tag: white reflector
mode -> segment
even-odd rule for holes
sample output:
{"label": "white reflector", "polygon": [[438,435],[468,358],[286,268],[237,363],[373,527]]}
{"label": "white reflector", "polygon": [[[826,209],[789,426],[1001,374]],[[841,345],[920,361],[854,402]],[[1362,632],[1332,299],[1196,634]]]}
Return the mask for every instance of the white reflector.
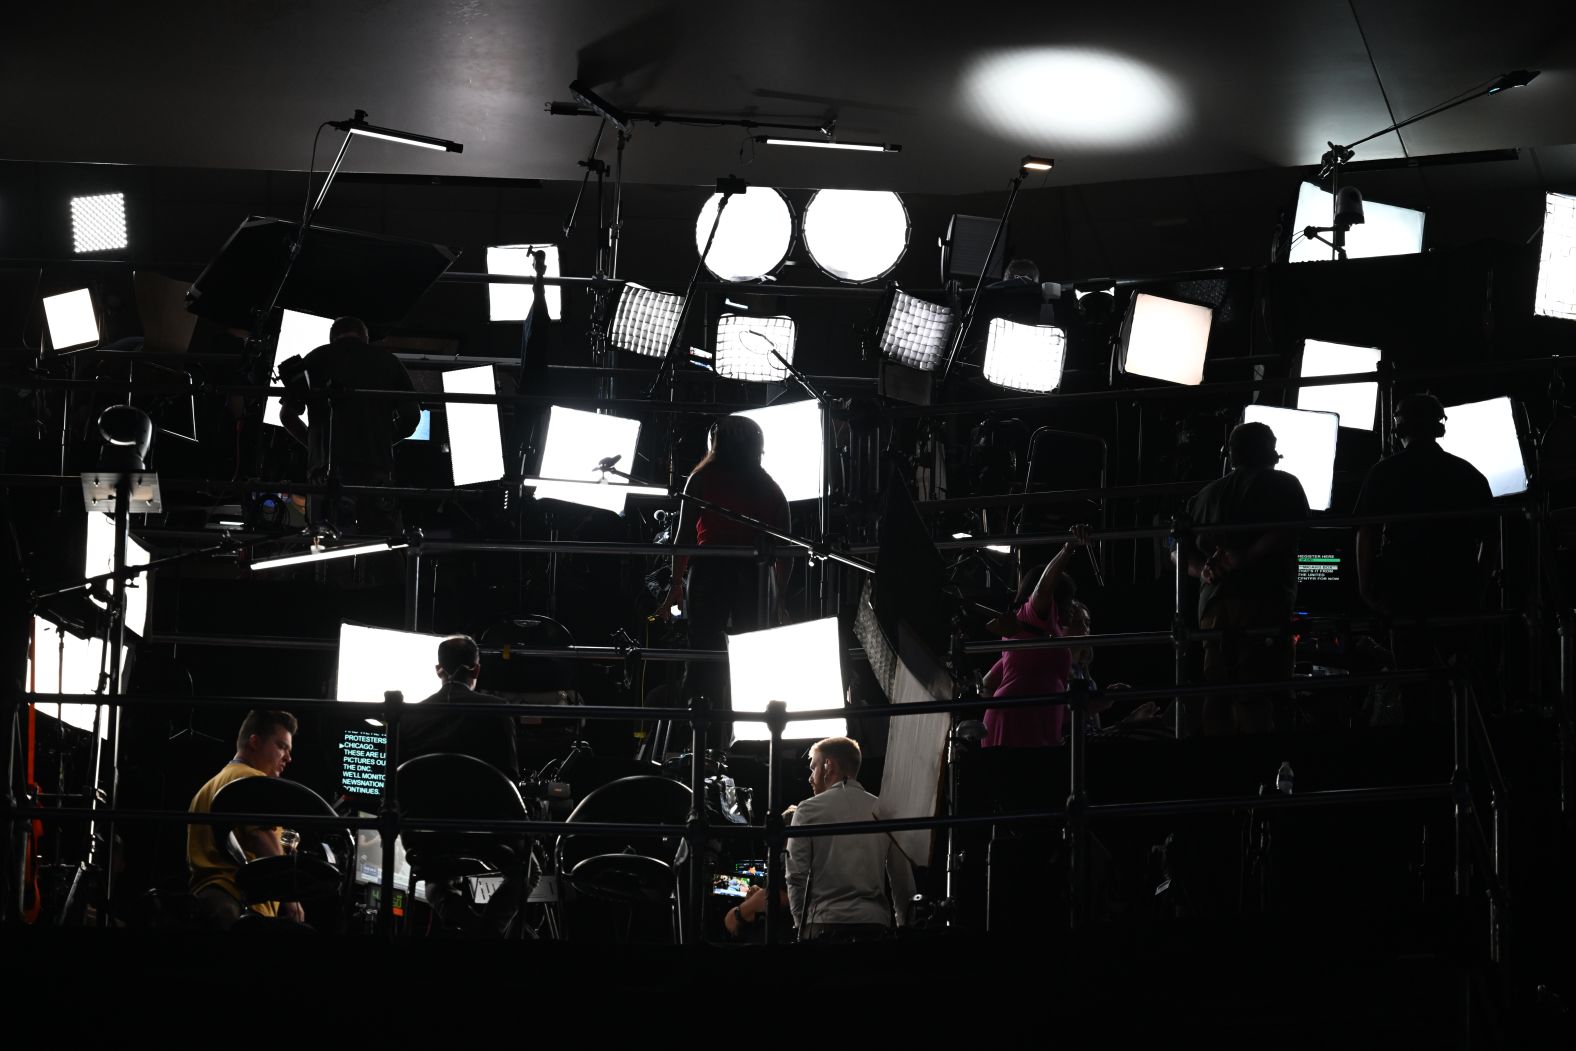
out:
{"label": "white reflector", "polygon": [[1534,310],[1537,315],[1576,319],[1576,197],[1549,192],[1546,196],[1545,216]]}
{"label": "white reflector", "polygon": [[813,262],[830,276],[846,282],[866,282],[876,280],[891,272],[906,251],[910,228],[909,217],[898,195],[889,191],[822,189],[813,194],[806,208],[802,223],[805,246]]}
{"label": "white reflector", "polygon": [[[85,543],[84,576],[95,576],[111,572],[114,568],[115,525],[113,515],[88,512]],[[128,582],[126,594],[126,627],[139,636],[145,635],[149,591],[148,576],[143,574]],[[149,551],[128,534],[126,555],[127,567],[145,566],[150,560]],[[102,608],[107,608],[106,604],[94,599],[95,604]],[[113,586],[106,583],[106,589],[113,592]]]}
{"label": "white reflector", "polygon": [[788,362],[792,363],[796,341],[796,324],[786,316],[754,317],[725,313],[719,319],[716,333],[715,372],[722,378],[759,382],[775,382],[787,380],[790,372],[771,354],[773,350]]}
{"label": "white reflector", "polygon": [[1209,307],[1180,302],[1145,293],[1137,293],[1132,297],[1122,328],[1122,350],[1121,367],[1123,372],[1185,385],[1197,385],[1202,382],[1213,312]]}
{"label": "white reflector", "polygon": [[[1418,253],[1422,252],[1425,215],[1422,211],[1365,200],[1363,206],[1365,222],[1351,227],[1346,236],[1347,258],[1359,258]],[[1294,224],[1295,240],[1288,255],[1289,262],[1326,261],[1337,258],[1331,245],[1300,235],[1309,227],[1330,227],[1333,221],[1334,196],[1311,182],[1302,182],[1300,186]],[[1333,240],[1333,235],[1326,233],[1324,237]]]}
{"label": "white reflector", "polygon": [[[1377,404],[1378,385],[1376,381],[1299,388],[1296,407],[1302,410],[1337,413],[1342,427],[1373,431]],[[1361,347],[1309,339],[1304,342],[1300,371],[1302,377],[1328,376],[1376,372],[1381,358],[1381,351],[1375,348]]]}
{"label": "white reflector", "polygon": [[401,690],[406,703],[419,703],[442,686],[435,672],[438,645],[447,637],[342,623],[340,630],[335,698],[341,702],[383,703],[385,690]]}
{"label": "white reflector", "polygon": [[[78,638],[49,621],[35,615],[33,619],[33,643],[28,664],[28,687],[37,694],[91,694],[97,690],[102,659],[105,655],[102,640]],[[60,721],[91,733],[97,706],[90,704],[61,704],[49,705],[40,703],[39,708]],[[99,737],[107,739],[109,712],[105,709]],[[122,653],[122,670],[126,667],[124,647]],[[103,666],[108,671],[107,660]]]}
{"label": "white reflector", "polygon": [[1468,461],[1485,476],[1495,497],[1520,493],[1527,490],[1527,475],[1513,407],[1509,397],[1498,398],[1446,407],[1446,434],[1438,440],[1439,447]]}
{"label": "white reflector", "polygon": [[999,386],[1028,392],[1050,392],[1060,385],[1064,365],[1066,341],[1063,330],[1054,326],[1020,324],[1001,318],[993,318],[989,323],[983,373],[987,380]]}
{"label": "white reflector", "polygon": [[788,501],[818,498],[822,494],[824,451],[824,438],[819,404],[814,399],[739,412],[734,415],[750,418],[761,427],[765,441],[762,466],[783,491]]}
{"label": "white reflector", "polygon": [[629,490],[623,478],[607,475],[606,484],[574,484],[580,480],[586,483],[598,483],[604,477],[595,469],[603,458],[618,457],[617,468],[631,473],[641,425],[637,420],[554,406],[550,410],[539,476],[545,479],[568,479],[569,484],[544,481],[537,484],[534,493],[537,499],[549,498],[622,513]]}
{"label": "white reflector", "polygon": [[[554,245],[489,246],[486,251],[487,273],[533,277],[535,269],[531,253],[538,250],[544,253],[544,275],[550,277],[561,276],[558,246]],[[535,286],[528,284],[490,284],[488,288],[490,321],[523,321],[529,317],[535,301]],[[544,286],[548,316],[557,321],[561,315],[561,287],[556,285]]]}
{"label": "white reflector", "polygon": [[128,242],[125,201],[122,192],[96,195],[73,197],[71,203],[74,250],[78,254],[127,248]]}
{"label": "white reflector", "polygon": [[1301,483],[1311,510],[1327,510],[1330,506],[1340,417],[1328,412],[1315,412],[1261,405],[1250,405],[1244,410],[1243,422],[1262,422],[1271,428],[1276,438],[1276,450],[1282,457],[1276,469],[1295,475]]}
{"label": "white reflector", "polygon": [[[844,701],[838,621],[835,617],[770,629],[731,635],[727,639],[732,711],[737,712],[764,712],[770,701],[784,701],[789,712],[842,708]],[[846,718],[788,722],[783,739],[814,740],[847,734]],[[733,724],[735,740],[770,740],[770,732],[764,722],[741,721]]]}
{"label": "white reflector", "polygon": [[956,319],[955,313],[951,308],[919,299],[900,290],[894,290],[892,304],[880,337],[880,348],[885,355],[909,367],[929,371],[936,369],[947,347]]}
{"label": "white reflector", "polygon": [[[706,262],[707,269],[722,281],[747,281],[757,279],[773,272],[785,259],[791,244],[793,223],[787,203],[778,190],[757,186],[732,196],[723,210]],[[702,207],[696,221],[695,238],[697,255],[704,250],[717,215],[721,194],[713,194]]]}
{"label": "white reflector", "polygon": [[[457,486],[496,480],[504,476],[501,431],[497,404],[446,403],[453,484]],[[445,394],[492,395],[496,393],[492,365],[447,371],[441,375]]]}
{"label": "white reflector", "polygon": [[99,332],[91,294],[86,288],[44,297],[43,302],[51,344],[56,351],[60,351],[91,346],[99,341]]}
{"label": "white reflector", "polygon": [[[318,347],[329,343],[333,319],[291,310],[283,309],[270,380],[270,385],[278,386],[280,382],[277,367],[280,362],[294,356],[304,357]],[[281,398],[270,396],[265,403],[264,423],[281,427]]]}
{"label": "white reflector", "polygon": [[613,345],[634,353],[659,358],[665,356],[672,341],[684,300],[682,295],[658,292],[632,282],[625,286],[620,296],[608,336]]}

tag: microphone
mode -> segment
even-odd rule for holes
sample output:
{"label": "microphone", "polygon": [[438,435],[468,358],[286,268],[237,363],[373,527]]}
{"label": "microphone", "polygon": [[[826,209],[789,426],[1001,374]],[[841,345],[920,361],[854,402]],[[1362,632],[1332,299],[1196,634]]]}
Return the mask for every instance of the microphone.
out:
{"label": "microphone", "polygon": [[621,454],[602,458],[598,463],[594,470],[605,472],[612,470],[622,458]]}

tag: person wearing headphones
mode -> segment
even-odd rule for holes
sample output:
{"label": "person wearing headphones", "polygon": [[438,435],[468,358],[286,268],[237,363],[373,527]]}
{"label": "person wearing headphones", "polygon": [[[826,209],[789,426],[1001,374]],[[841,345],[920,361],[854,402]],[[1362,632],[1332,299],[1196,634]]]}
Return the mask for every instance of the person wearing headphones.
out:
{"label": "person wearing headphones", "polygon": [[505,714],[455,714],[442,711],[446,704],[471,704],[504,703],[501,699],[475,690],[480,674],[479,645],[468,635],[455,635],[444,639],[438,646],[436,673],[443,686],[416,706],[406,710],[401,720],[399,757],[401,762],[427,754],[458,753],[484,760],[515,782],[520,778],[514,719]]}
{"label": "person wearing headphones", "polygon": [[[1189,503],[1187,513],[1194,529],[1185,534],[1174,557],[1184,558],[1188,574],[1201,580],[1197,620],[1201,630],[1222,630],[1222,638],[1205,640],[1203,672],[1207,683],[1289,680],[1294,670],[1294,643],[1289,633],[1279,637],[1242,635],[1243,628],[1289,628],[1296,597],[1298,528],[1286,527],[1262,530],[1217,530],[1210,527],[1258,522],[1300,522],[1310,515],[1302,484],[1294,475],[1274,469],[1279,458],[1274,432],[1264,423],[1250,422],[1235,426],[1228,439],[1229,473],[1205,486]],[[1234,694],[1206,699],[1202,709],[1202,731],[1207,734],[1271,732],[1277,727],[1282,698]]]}

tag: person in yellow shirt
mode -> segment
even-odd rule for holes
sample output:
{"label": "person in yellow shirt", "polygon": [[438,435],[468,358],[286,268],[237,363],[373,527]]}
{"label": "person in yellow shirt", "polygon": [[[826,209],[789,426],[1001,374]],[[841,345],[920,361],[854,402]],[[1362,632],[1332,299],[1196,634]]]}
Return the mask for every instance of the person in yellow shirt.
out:
{"label": "person in yellow shirt", "polygon": [[[189,807],[189,813],[210,813],[214,797],[224,786],[246,777],[281,777],[290,761],[297,721],[288,711],[254,710],[248,713],[238,732],[236,755],[197,792]],[[240,919],[245,908],[236,879],[237,865],[215,838],[213,825],[188,825],[187,849],[192,893],[196,899],[199,924],[205,929],[226,930]],[[248,859],[283,854],[278,828],[243,827],[234,831]],[[262,902],[250,906],[251,911],[269,917],[277,916],[303,923],[305,915],[299,903]]]}

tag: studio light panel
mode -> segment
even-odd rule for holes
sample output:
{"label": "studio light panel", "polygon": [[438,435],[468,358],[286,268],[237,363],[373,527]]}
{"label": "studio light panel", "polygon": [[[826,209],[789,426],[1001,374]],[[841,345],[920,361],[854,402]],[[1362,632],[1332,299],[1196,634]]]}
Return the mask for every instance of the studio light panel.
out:
{"label": "studio light panel", "polygon": [[1330,508],[1340,418],[1332,413],[1250,404],[1244,411],[1243,422],[1260,422],[1270,427],[1276,438],[1276,450],[1282,457],[1276,468],[1296,476],[1300,480],[1311,510],[1326,510]]}
{"label": "studio light panel", "polygon": [[1550,192],[1547,196],[1534,310],[1539,315],[1576,320],[1576,197]]}
{"label": "studio light panel", "polygon": [[[288,309],[281,311],[280,331],[276,343],[273,368],[270,377],[270,386],[280,386],[278,364],[293,356],[304,357],[313,350],[329,343],[333,319]],[[274,426],[282,426],[280,397],[270,395],[265,402],[264,423]],[[307,417],[311,419],[309,407]]]}
{"label": "studio light panel", "polygon": [[1446,434],[1437,440],[1442,449],[1468,461],[1487,478],[1493,497],[1524,493],[1529,484],[1512,401],[1507,396],[1492,399],[1446,407]]}
{"label": "studio light panel", "polygon": [[956,313],[949,307],[926,301],[894,289],[892,304],[880,337],[880,349],[888,357],[910,367],[931,372],[937,368],[945,351],[956,320]]}
{"label": "studio light panel", "polygon": [[[33,637],[27,671],[27,682],[32,691],[44,695],[73,694],[91,694],[97,692],[101,664],[107,672],[108,666],[102,640],[80,638],[35,614],[32,621]],[[91,704],[39,704],[41,709],[66,724],[91,733],[94,725],[95,713],[99,706]],[[107,710],[99,732],[102,739],[108,737],[108,715]],[[122,666],[125,670],[127,648],[122,648]]]}
{"label": "studio light panel", "polygon": [[806,208],[803,220],[805,247],[813,262],[830,276],[845,282],[860,283],[876,280],[891,272],[901,259],[907,247],[910,228],[909,217],[898,195],[889,191],[821,189],[812,196]]}
{"label": "studio light panel", "polygon": [[[1365,222],[1351,227],[1345,236],[1348,259],[1421,253],[1425,220],[1425,212],[1364,199],[1363,206]],[[1300,186],[1293,230],[1298,234],[1288,256],[1290,262],[1327,261],[1335,258],[1335,251],[1329,244],[1299,235],[1309,227],[1330,227],[1333,221],[1334,196],[1311,182],[1302,182]]]}
{"label": "studio light panel", "polygon": [[401,690],[406,704],[418,703],[436,691],[441,684],[435,673],[438,646],[446,636],[425,634],[341,623],[334,698],[342,702],[382,704],[385,691]]}
{"label": "studio light panel", "polygon": [[[776,628],[731,635],[726,640],[733,712],[764,712],[771,701],[783,701],[790,712],[840,708],[845,705],[838,620],[833,617]],[[814,740],[847,734],[846,718],[809,721],[789,721],[784,732],[784,740]],[[740,721],[733,724],[735,740],[771,740],[765,722]]]}
{"label": "studio light panel", "polygon": [[[561,277],[559,249],[556,245],[513,245],[488,247],[485,255],[488,274],[535,277],[535,265],[531,254],[539,250],[544,254],[544,277]],[[535,287],[530,284],[502,284],[490,283],[488,287],[489,305],[489,320],[496,322],[524,321],[529,318],[535,302]],[[544,286],[548,317],[553,320],[561,319],[561,286]]]}
{"label": "studio light panel", "polygon": [[[453,484],[458,486],[498,480],[505,474],[498,406],[491,404],[448,402],[445,407],[448,426],[450,455]],[[496,389],[492,365],[446,371],[441,376],[444,393],[448,394],[495,395]]]}
{"label": "studio light panel", "polygon": [[759,317],[723,313],[719,319],[716,334],[714,369],[719,377],[754,382],[779,382],[787,380],[790,375],[786,367],[773,356],[772,351],[792,363],[796,341],[796,324],[787,316]]}
{"label": "studio light panel", "polygon": [[1168,299],[1147,293],[1135,293],[1132,298],[1123,324],[1121,368],[1125,373],[1186,385],[1197,385],[1202,382],[1213,314],[1212,308]]}
{"label": "studio light panel", "polygon": [[785,259],[792,243],[793,221],[786,201],[777,189],[757,186],[731,196],[718,222],[717,217],[722,195],[714,193],[703,206],[696,220],[695,239],[697,255],[704,250],[715,223],[716,231],[705,259],[706,268],[720,280],[734,282],[755,280],[773,272]]}
{"label": "studio light panel", "polygon": [[761,427],[764,438],[763,468],[777,482],[789,502],[821,497],[823,491],[824,455],[823,417],[819,404],[814,399],[744,411],[735,414],[751,419]]}
{"label": "studio light panel", "polygon": [[72,197],[71,209],[74,251],[79,254],[127,248],[128,244],[125,199],[122,193]]}
{"label": "studio light panel", "polygon": [[99,331],[91,293],[85,288],[46,297],[42,299],[51,345],[58,351],[94,346],[99,341]]}
{"label": "studio light panel", "polygon": [[[115,528],[113,515],[89,511],[87,515],[84,566],[84,576],[95,576],[112,572],[114,567]],[[148,608],[149,582],[146,573],[128,581],[126,592],[126,627],[140,637],[145,635]],[[148,550],[128,534],[126,550],[127,567],[144,566],[151,560]],[[94,603],[101,608],[107,608],[107,604],[94,599]],[[106,589],[113,592],[113,585],[106,582]]]}
{"label": "studio light panel", "polygon": [[983,372],[986,379],[999,386],[1021,391],[1046,393],[1055,390],[1060,384],[1065,360],[1066,340],[1063,330],[1054,326],[1019,324],[1003,318],[992,318],[989,324]]}
{"label": "studio light panel", "polygon": [[536,483],[534,493],[537,499],[549,498],[622,513],[630,488],[624,479],[609,475],[605,477],[596,468],[601,459],[618,456],[617,467],[631,474],[640,431],[640,420],[554,406],[550,410],[539,477],[549,480]]}
{"label": "studio light panel", "polygon": [[635,283],[628,283],[621,293],[608,336],[615,346],[640,355],[662,358],[666,355],[673,339],[683,304],[683,296],[655,291]]}
{"label": "studio light panel", "polygon": [[[1299,388],[1296,408],[1307,411],[1333,412],[1338,415],[1341,427],[1370,431],[1374,428],[1379,385],[1374,381],[1306,387]],[[1309,339],[1305,341],[1300,372],[1302,377],[1329,376],[1377,372],[1382,352],[1375,348],[1361,347]]]}

